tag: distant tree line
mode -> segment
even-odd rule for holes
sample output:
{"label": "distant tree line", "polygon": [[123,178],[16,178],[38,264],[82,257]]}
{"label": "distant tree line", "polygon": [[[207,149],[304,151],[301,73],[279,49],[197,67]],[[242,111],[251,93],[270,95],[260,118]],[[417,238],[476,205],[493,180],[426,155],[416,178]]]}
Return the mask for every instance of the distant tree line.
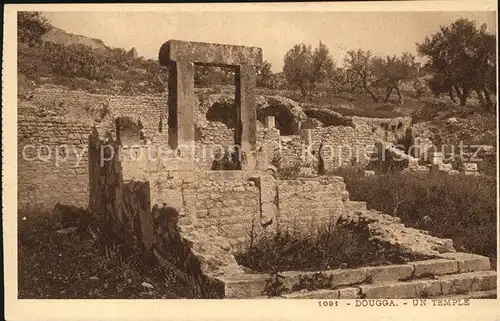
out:
{"label": "distant tree line", "polygon": [[[296,45],[287,52],[284,58],[283,74],[289,86],[299,89],[303,96],[312,95],[320,84],[329,86],[335,91],[345,90],[352,91],[361,91],[371,96],[374,102],[388,102],[394,90],[398,96],[399,104],[404,103],[401,87],[402,82],[413,80],[415,89],[419,95],[423,89],[416,77],[421,64],[416,63],[416,57],[407,51],[400,56],[395,55],[383,57],[373,56],[370,50],[357,49],[348,51],[344,59],[344,68],[338,68],[324,43],[320,42],[314,50],[308,45],[302,43]],[[484,23],[478,30],[475,22],[465,19],[459,19],[448,26],[441,26],[440,31],[424,39],[422,43],[416,44],[418,55],[427,58],[427,64],[423,67],[433,75],[427,86],[437,96],[446,92],[454,103],[457,96],[461,105],[465,105],[471,93],[475,92],[481,104],[489,111],[495,111],[495,104],[491,94],[496,92],[496,37],[486,31],[487,27]],[[385,96],[378,93],[378,89],[385,89]]]}

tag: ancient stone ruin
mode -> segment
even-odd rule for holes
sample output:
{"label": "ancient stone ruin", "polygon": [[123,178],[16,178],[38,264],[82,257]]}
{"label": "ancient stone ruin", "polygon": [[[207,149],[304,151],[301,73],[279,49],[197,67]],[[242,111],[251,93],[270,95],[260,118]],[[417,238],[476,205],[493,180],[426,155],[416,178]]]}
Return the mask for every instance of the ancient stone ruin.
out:
{"label": "ancient stone ruin", "polygon": [[256,67],[262,65],[262,52],[261,48],[179,41],[170,40],[161,47],[159,55],[160,64],[168,66],[169,74],[168,90],[169,94],[168,108],[169,146],[175,149],[181,146],[194,146],[195,136],[194,87],[194,64],[200,64],[220,66],[234,66],[236,70],[236,113],[237,117],[234,138],[235,145],[241,146],[241,150],[246,160],[239,166],[245,169],[255,169],[256,137],[256,110],[254,89],[256,85]]}
{"label": "ancient stone ruin", "polygon": [[[196,279],[204,297],[254,298],[263,296],[269,275],[249,272],[237,263],[234,252],[245,247],[251,239],[266,233],[273,234],[290,227],[305,231],[312,226],[331,222],[364,230],[372,241],[385,248],[428,260],[411,262],[399,265],[325,271],[319,273],[290,271],[283,273],[283,293],[290,298],[404,298],[453,295],[468,291],[488,291],[496,288],[496,273],[491,270],[489,259],[475,255],[455,252],[451,240],[433,237],[422,231],[405,227],[398,219],[366,208],[366,203],[350,201],[342,177],[315,177],[292,180],[280,180],[267,170],[268,158],[259,155],[255,87],[255,68],[262,63],[262,52],[260,48],[178,41],[168,41],[160,49],[160,63],[169,67],[168,122],[168,139],[158,141],[168,141],[169,157],[136,157],[151,147],[142,138],[144,126],[140,122],[121,118],[116,121],[116,135],[103,135],[95,128],[89,139],[89,211],[97,215],[111,217],[128,232],[141,241],[145,248],[153,251],[159,262]],[[235,66],[237,119],[234,134],[234,143],[241,146],[242,156],[235,170],[211,170],[189,157],[197,153],[189,149],[195,144],[194,64]],[[306,279],[319,276],[325,280],[319,289],[307,292]],[[312,146],[314,132],[320,131],[314,128],[301,131],[300,140]],[[266,118],[266,127],[273,130],[275,118]],[[352,119],[343,131],[352,131],[357,119]],[[379,129],[374,125],[366,125],[368,132],[374,133]],[[332,128],[330,134],[340,136]],[[379,149],[391,147],[379,145]]]}

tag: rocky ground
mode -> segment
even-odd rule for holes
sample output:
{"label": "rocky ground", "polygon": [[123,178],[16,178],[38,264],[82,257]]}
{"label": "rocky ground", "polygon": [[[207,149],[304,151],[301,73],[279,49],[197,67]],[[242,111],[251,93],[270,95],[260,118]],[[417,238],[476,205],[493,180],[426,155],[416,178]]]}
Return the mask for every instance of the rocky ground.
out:
{"label": "rocky ground", "polygon": [[123,262],[117,259],[107,259],[94,242],[93,238],[85,231],[65,230],[60,228],[55,220],[42,215],[35,217],[20,214],[18,244],[18,256],[19,298],[24,299],[150,299],[193,298],[197,297],[196,291],[173,273],[141,257],[133,260]]}

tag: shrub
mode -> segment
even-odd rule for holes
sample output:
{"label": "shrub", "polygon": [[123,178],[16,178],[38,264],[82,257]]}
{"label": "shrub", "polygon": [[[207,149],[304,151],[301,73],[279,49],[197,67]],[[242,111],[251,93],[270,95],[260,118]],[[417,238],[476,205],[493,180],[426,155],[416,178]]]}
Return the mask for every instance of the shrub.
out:
{"label": "shrub", "polygon": [[296,179],[300,176],[301,169],[301,165],[300,161],[298,161],[290,165],[285,166],[278,168],[278,172],[277,175],[279,179],[287,180],[291,180]]}
{"label": "shrub", "polygon": [[322,227],[310,228],[308,233],[302,233],[291,229],[283,231],[274,235],[263,235],[253,241],[249,248],[234,255],[239,264],[247,267],[255,271],[273,273],[290,270],[318,270],[333,269],[343,267],[356,267],[365,265],[376,264],[376,246],[368,241],[366,235],[355,233],[346,227],[336,226],[332,223]]}
{"label": "shrub", "polygon": [[345,168],[336,171],[335,175],[343,176],[352,200],[361,200],[366,201],[368,207],[401,217],[402,222],[412,227],[428,230],[433,235],[443,238],[452,238],[457,250],[488,256],[496,263],[496,232],[497,228],[496,215],[497,204],[496,195],[496,180],[492,177],[475,177],[460,175],[403,173],[390,173],[386,175],[365,177],[361,171]]}

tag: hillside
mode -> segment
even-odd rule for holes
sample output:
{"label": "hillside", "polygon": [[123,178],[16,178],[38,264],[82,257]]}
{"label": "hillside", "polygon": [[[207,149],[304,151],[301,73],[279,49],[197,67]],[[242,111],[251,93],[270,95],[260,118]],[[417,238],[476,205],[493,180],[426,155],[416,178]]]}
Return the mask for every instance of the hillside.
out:
{"label": "hillside", "polygon": [[42,41],[47,42],[51,42],[62,45],[66,46],[75,45],[83,45],[95,49],[107,51],[111,49],[105,45],[103,41],[99,39],[95,39],[79,35],[72,34],[65,31],[56,27],[52,27],[49,31],[42,36]]}

